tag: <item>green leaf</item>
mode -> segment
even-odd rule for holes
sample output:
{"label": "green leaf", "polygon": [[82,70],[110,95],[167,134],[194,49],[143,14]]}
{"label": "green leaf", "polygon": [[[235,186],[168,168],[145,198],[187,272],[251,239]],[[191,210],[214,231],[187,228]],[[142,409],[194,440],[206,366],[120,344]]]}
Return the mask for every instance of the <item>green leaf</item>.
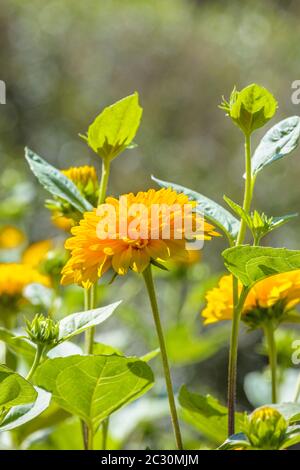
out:
{"label": "green leaf", "polygon": [[245,211],[242,207],[230,199],[230,198],[225,195],[223,197],[224,200],[233,211],[239,218],[245,221],[248,226],[251,225],[251,218]]}
{"label": "green leaf", "polygon": [[27,361],[32,362],[34,358],[36,349],[28,340],[22,337],[16,335],[10,331],[0,326],[0,340],[6,343],[10,351],[19,356],[20,355],[24,357]]}
{"label": "green leaf", "polygon": [[158,179],[153,176],[152,175],[152,179],[160,186],[166,188],[171,188],[177,192],[186,194],[190,199],[197,202],[199,210],[203,212],[204,216],[224,232],[227,237],[232,241],[237,236],[239,229],[240,223],[231,213],[215,202],[197,192],[182,186],[169,182]]}
{"label": "green leaf", "polygon": [[257,175],[263,168],[291,153],[298,145],[300,133],[300,117],[296,116],[293,116],[281,121],[270,129],[265,135],[256,149],[252,158],[252,171],[253,175]]}
{"label": "green leaf", "polygon": [[229,102],[224,101],[220,107],[225,110],[236,125],[242,130],[244,134],[249,135],[255,130],[263,126],[272,118],[276,111],[277,107],[277,102],[271,93],[266,88],[254,83],[239,91],[234,88],[231,94]]}
{"label": "green leaf", "polygon": [[152,350],[140,357],[140,360],[145,362],[149,362],[160,354],[160,350],[161,349],[157,348],[153,350]]}
{"label": "green leaf", "polygon": [[93,354],[96,355],[101,355],[108,356],[113,355],[124,356],[123,352],[116,348],[102,343],[94,343],[93,346]]}
{"label": "green leaf", "polygon": [[285,224],[291,220],[297,217],[298,217],[299,214],[297,213],[291,213],[293,214],[288,214],[283,216],[275,217],[272,218],[272,230],[276,228],[278,228]]}
{"label": "green leaf", "polygon": [[31,403],[36,399],[37,393],[32,385],[25,379],[22,376],[3,365],[0,365],[0,410],[6,410],[12,407],[17,405]]}
{"label": "green leaf", "polygon": [[115,355],[109,356],[80,356],[76,355],[64,358],[48,359],[37,369],[35,378],[38,385],[52,393],[54,401],[65,410],[79,417],[86,422],[89,427],[96,431],[100,423],[113,412],[141,396],[152,387],[154,379],[151,369],[146,363],[135,358],[126,358]]}
{"label": "green leaf", "polygon": [[116,308],[120,305],[121,301],[109,305],[95,309],[90,310],[78,313],[75,313],[64,318],[59,322],[59,341],[64,341],[69,339],[76,335],[80,334],[87,329],[98,325],[103,322],[112,315]]}
{"label": "green leaf", "polygon": [[290,271],[300,269],[300,251],[283,248],[256,247],[245,245],[227,249],[222,253],[225,265],[229,271],[239,279],[245,287],[250,287],[255,283],[267,277],[281,273]]}
{"label": "green leaf", "polygon": [[91,204],[83,197],[73,182],[57,169],[48,163],[28,148],[25,148],[25,157],[32,171],[43,187],[53,195],[62,199],[68,202],[81,213],[92,210],[93,208]]}
{"label": "green leaf", "polygon": [[139,105],[137,91],[135,93],[105,108],[89,127],[86,140],[89,146],[102,158],[111,160],[131,144],[139,127],[142,114],[142,109]]}
{"label": "green leaf", "polygon": [[37,395],[35,402],[23,405],[13,406],[7,414],[2,422],[0,426],[0,432],[9,431],[18,427],[34,419],[41,414],[44,410],[48,408],[51,398],[51,394],[44,390],[37,387],[36,389]]}
{"label": "green leaf", "polygon": [[[219,403],[217,399],[209,395],[205,396],[189,392],[185,385],[180,389],[179,402],[182,408],[183,414],[183,418],[204,436],[217,445],[221,445],[227,438],[227,429],[228,413],[227,408]],[[244,415],[241,413],[235,413],[236,428],[237,432],[240,432],[244,421]]]}
{"label": "green leaf", "polygon": [[215,328],[202,333],[199,337],[196,336],[194,330],[184,324],[174,327],[166,332],[166,341],[169,359],[172,364],[176,366],[182,366],[203,361],[211,357],[215,354],[228,343],[229,331],[227,326]]}

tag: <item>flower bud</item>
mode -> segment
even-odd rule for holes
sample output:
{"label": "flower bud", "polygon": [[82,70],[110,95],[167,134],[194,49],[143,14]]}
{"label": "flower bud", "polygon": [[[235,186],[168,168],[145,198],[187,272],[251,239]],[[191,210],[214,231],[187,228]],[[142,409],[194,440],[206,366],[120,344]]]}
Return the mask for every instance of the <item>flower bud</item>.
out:
{"label": "flower bud", "polygon": [[26,332],[30,340],[37,345],[48,346],[53,346],[58,343],[59,333],[59,324],[50,318],[48,318],[41,314],[37,314],[31,322],[27,320],[26,323]]}
{"label": "flower bud", "polygon": [[285,437],[288,425],[282,414],[274,408],[267,406],[263,406],[253,412],[248,419],[248,423],[246,433],[249,440],[252,446],[258,449],[265,450],[278,450],[280,447]]}
{"label": "flower bud", "polygon": [[228,103],[224,98],[220,108],[224,109],[236,125],[243,131],[245,135],[250,135],[255,130],[265,125],[275,114],[277,107],[277,102],[271,93],[266,89],[256,84],[251,84],[239,92],[235,88],[232,92]]}

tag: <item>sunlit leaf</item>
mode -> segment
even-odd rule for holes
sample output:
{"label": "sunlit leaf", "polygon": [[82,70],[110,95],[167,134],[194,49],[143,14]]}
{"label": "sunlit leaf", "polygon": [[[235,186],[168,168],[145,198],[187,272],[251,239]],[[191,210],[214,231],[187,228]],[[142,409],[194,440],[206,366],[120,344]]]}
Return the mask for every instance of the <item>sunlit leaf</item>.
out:
{"label": "sunlit leaf", "polygon": [[[180,389],[179,402],[182,408],[183,418],[204,436],[217,445],[221,445],[227,438],[227,429],[228,413],[227,408],[219,403],[217,399],[209,395],[204,396],[199,394],[189,392],[185,385]],[[236,413],[235,418],[237,432],[240,432],[244,417],[243,413]]]}
{"label": "sunlit leaf", "polygon": [[9,411],[2,422],[0,426],[0,432],[7,431],[14,429],[34,419],[42,413],[49,405],[51,398],[51,393],[48,392],[37,387],[36,390],[37,394],[37,398],[33,403],[29,403],[24,405],[13,406]]}
{"label": "sunlit leaf", "polygon": [[240,222],[228,211],[220,205],[199,193],[183,186],[173,183],[161,180],[156,178],[153,175],[152,178],[159,186],[166,188],[171,188],[177,192],[186,194],[190,199],[198,203],[198,209],[203,212],[204,216],[224,232],[228,238],[233,239],[237,236],[239,230]]}
{"label": "sunlit leaf", "polygon": [[37,393],[32,385],[19,374],[11,370],[7,367],[3,365],[0,365],[0,409],[5,410],[17,405],[22,405],[33,402],[36,399]]}
{"label": "sunlit leaf", "polygon": [[53,195],[61,198],[68,202],[79,211],[83,213],[92,210],[93,208],[89,202],[83,197],[73,182],[57,169],[48,163],[28,148],[25,148],[25,156],[30,168],[43,187]]}
{"label": "sunlit leaf", "polygon": [[116,157],[117,155],[131,144],[135,136],[139,126],[142,114],[142,109],[139,104],[138,99],[138,93],[135,93],[105,108],[89,127],[86,140],[89,146],[99,155],[103,158],[110,160]]}
{"label": "sunlit leaf", "polygon": [[72,356],[65,358],[49,359],[42,364],[37,370],[35,378],[38,385],[51,392],[55,401],[65,410],[79,417],[87,423],[89,427],[96,430],[101,422],[113,412],[142,395],[153,385],[154,379],[151,369],[146,363],[135,358],[127,358],[114,355],[110,356]]}
{"label": "sunlit leaf", "polygon": [[230,272],[240,279],[240,280],[244,286],[249,287],[255,283],[265,278],[266,277],[298,269],[300,269],[300,251],[283,248],[256,247],[245,245],[247,246],[239,246],[227,249],[222,253],[225,265]]}
{"label": "sunlit leaf", "polygon": [[279,122],[268,131],[262,139],[254,153],[252,160],[252,173],[255,175],[259,173],[263,168],[280,159],[281,159],[291,153],[298,145],[300,133],[300,117],[296,116],[292,116]]}

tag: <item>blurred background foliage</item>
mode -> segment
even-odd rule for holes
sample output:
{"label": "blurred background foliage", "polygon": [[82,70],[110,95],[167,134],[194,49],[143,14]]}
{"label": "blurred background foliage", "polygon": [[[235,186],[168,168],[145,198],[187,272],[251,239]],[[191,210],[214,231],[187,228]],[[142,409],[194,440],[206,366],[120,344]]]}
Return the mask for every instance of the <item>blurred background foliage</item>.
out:
{"label": "blurred background foliage", "polygon": [[[0,196],[1,224],[13,224],[25,230],[29,242],[51,237],[62,239],[61,233],[51,225],[49,214],[43,206],[46,195],[34,179],[25,163],[23,151],[25,144],[60,169],[82,164],[95,164],[100,169],[100,161],[79,137],[103,107],[137,90],[144,110],[142,125],[136,139],[139,147],[125,153],[113,163],[109,192],[113,195],[150,188],[152,175],[190,187],[220,202],[224,193],[235,201],[241,201],[244,162],[242,135],[218,108],[222,95],[228,96],[234,85],[239,89],[254,81],[270,89],[280,104],[274,123],[287,116],[299,113],[298,107],[291,102],[291,83],[299,78],[300,4],[295,0],[240,1],[188,0],[89,0],[82,2],[67,0],[30,1],[2,0],[0,14],[0,78],[7,84],[7,104],[0,107]],[[220,239],[207,244],[200,263],[188,268],[174,269],[168,274],[157,272],[158,291],[167,331],[168,344],[177,389],[183,382],[200,393],[211,392],[225,402],[229,324],[203,329],[200,313],[206,289],[213,285],[222,270],[221,252],[226,242]],[[99,339],[122,349],[129,354],[143,354],[157,345],[141,280],[132,275],[102,288],[102,302],[125,298],[122,307],[99,335]],[[275,216],[299,211],[299,184],[300,156],[298,151],[284,164],[272,165],[259,176],[254,204],[258,209]],[[260,334],[242,332],[238,400],[241,407],[250,408],[259,398],[255,390],[267,361],[259,348]],[[168,445],[168,421],[159,426],[167,431],[163,444],[158,444],[155,426],[145,418],[147,407],[154,413],[155,405],[147,403],[137,414],[144,426],[133,432],[129,446],[141,445],[144,438],[150,446]],[[265,243],[299,249],[300,220],[296,219],[269,237]],[[63,292],[65,302],[57,302],[56,311],[59,316],[81,309],[80,289],[71,288]],[[58,443],[60,431],[47,431],[25,445],[34,447],[72,447],[71,442]],[[290,367],[284,351],[290,347],[291,341],[282,339],[284,366]],[[20,254],[13,251],[1,254],[2,260],[17,259]],[[163,382],[158,381],[155,400],[163,399]],[[78,425],[72,423],[60,424],[62,431]],[[262,134],[259,130],[252,141],[255,146]],[[192,448],[195,436],[189,427]],[[257,376],[250,378],[247,374],[255,371]],[[164,415],[157,403],[158,416]]]}

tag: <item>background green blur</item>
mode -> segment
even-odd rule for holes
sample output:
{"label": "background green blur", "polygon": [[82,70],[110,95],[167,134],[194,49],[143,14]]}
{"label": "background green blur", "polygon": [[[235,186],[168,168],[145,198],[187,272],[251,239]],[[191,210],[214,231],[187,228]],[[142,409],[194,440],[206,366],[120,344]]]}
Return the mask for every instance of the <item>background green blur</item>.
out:
{"label": "background green blur", "polygon": [[[113,162],[109,193],[116,194],[146,189],[152,186],[150,174],[190,187],[221,203],[223,194],[240,203],[242,195],[244,158],[242,134],[218,108],[222,95],[228,97],[234,85],[239,89],[254,81],[268,88],[279,102],[278,112],[268,127],[283,118],[300,112],[300,107],[291,102],[292,82],[300,78],[300,54],[299,1],[211,0],[88,0],[84,1],[64,0],[2,0],[0,14],[0,79],[7,83],[7,105],[0,105],[0,205],[1,223],[13,223],[25,229],[31,241],[57,235],[58,231],[51,225],[49,215],[43,205],[46,194],[31,174],[24,160],[25,145],[59,168],[90,163],[100,167],[100,161],[79,137],[103,107],[137,90],[144,110],[142,124],[136,138],[137,148],[126,152]],[[268,168],[259,175],[254,203],[259,210],[275,216],[299,211],[300,150],[291,157]],[[200,392],[212,391],[224,402],[226,392],[227,342],[213,357],[175,370],[175,381],[178,386],[185,380]],[[188,317],[196,321],[199,332],[202,328],[199,316],[205,286],[213,283],[212,277],[222,271],[220,251],[226,246],[222,238],[206,245],[202,262],[191,281],[192,293],[186,309]],[[241,343],[239,397],[241,407],[251,407],[243,391],[243,382],[246,374],[265,365],[265,359],[254,351],[259,334],[244,335]],[[296,219],[265,240],[269,245],[299,248],[300,220]],[[137,322],[132,317],[144,315],[130,299],[121,316],[127,325],[129,333],[128,343],[134,349],[129,328],[143,328],[144,317]],[[162,287],[161,301],[170,318],[176,308],[172,288],[162,274],[158,273]],[[143,292],[137,291],[137,282],[135,278],[131,286],[117,282],[113,295],[120,296],[125,289],[133,299],[140,295],[139,305],[143,304]],[[253,147],[258,143],[263,131],[257,131],[253,138]],[[173,290],[178,290],[178,279],[174,279]],[[184,342],[174,348],[185,348]]]}

